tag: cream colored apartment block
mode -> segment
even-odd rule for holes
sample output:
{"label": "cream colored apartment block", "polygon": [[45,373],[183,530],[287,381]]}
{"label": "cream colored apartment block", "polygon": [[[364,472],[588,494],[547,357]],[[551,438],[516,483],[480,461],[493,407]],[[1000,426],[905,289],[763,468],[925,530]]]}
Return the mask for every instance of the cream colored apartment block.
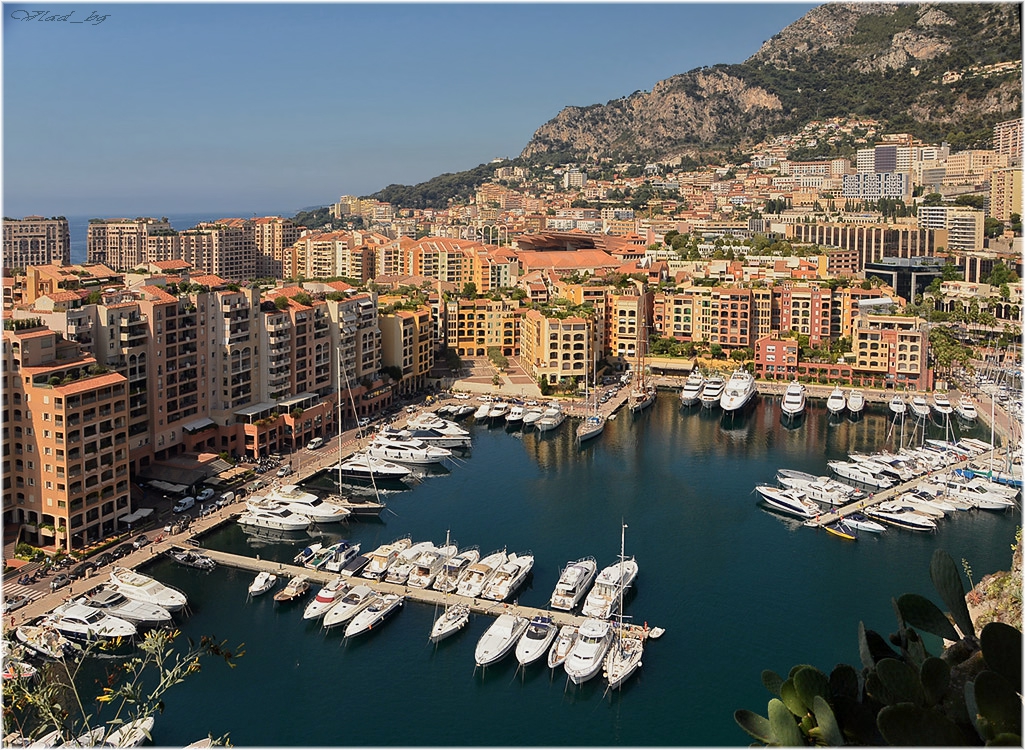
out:
{"label": "cream colored apartment block", "polygon": [[20,220],[4,218],[3,223],[3,268],[9,270],[50,264],[65,265],[70,264],[70,235],[67,219],[59,217],[49,219],[39,216],[27,216]]}
{"label": "cream colored apartment block", "polygon": [[167,220],[151,218],[135,219],[104,219],[90,220],[87,232],[87,259],[92,262],[100,262],[115,270],[130,270],[139,268],[155,260],[164,260],[173,258],[151,258],[148,251],[148,236],[172,237],[176,234]]}
{"label": "cream colored apartment block", "polygon": [[397,309],[389,313],[380,313],[379,322],[381,333],[381,359],[383,367],[397,367],[402,373],[396,391],[401,394],[413,393],[423,388],[427,382],[427,375],[434,363],[434,342],[432,317],[428,306],[413,310]]}
{"label": "cream colored apartment block", "polygon": [[1023,212],[1022,201],[1022,168],[993,169],[990,181],[990,202],[989,215],[1003,222],[1009,222],[1012,214],[1016,213],[1020,216]]}
{"label": "cream colored apartment block", "polygon": [[520,364],[534,380],[542,379],[551,384],[558,383],[561,379],[575,377],[581,381],[589,371],[588,362],[600,359],[602,355],[593,338],[594,325],[590,320],[577,316],[560,317],[547,316],[535,308],[525,311],[520,323]]}

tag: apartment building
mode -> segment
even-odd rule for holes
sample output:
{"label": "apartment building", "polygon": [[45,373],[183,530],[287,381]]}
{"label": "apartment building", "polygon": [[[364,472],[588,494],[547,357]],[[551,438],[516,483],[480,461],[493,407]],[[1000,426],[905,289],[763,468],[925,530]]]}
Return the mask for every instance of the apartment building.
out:
{"label": "apartment building", "polygon": [[256,254],[256,275],[261,278],[283,278],[283,274],[285,250],[297,241],[304,229],[289,219],[275,216],[253,218],[254,239]]}
{"label": "apartment building", "polygon": [[643,284],[637,283],[636,287],[622,290],[610,289],[605,298],[604,316],[605,320],[603,348],[607,356],[619,358],[620,363],[636,367],[641,357],[646,355],[648,336],[651,329],[652,293],[643,288]]}
{"label": "apartment building", "polygon": [[144,218],[133,219],[119,218],[90,220],[87,231],[87,258],[89,262],[101,263],[115,270],[133,270],[144,266],[151,261],[148,251],[148,236],[170,237],[177,234],[166,219]]}
{"label": "apartment building", "polygon": [[8,271],[49,264],[66,265],[71,263],[70,251],[71,247],[69,227],[67,219],[63,217],[45,218],[41,216],[28,216],[21,219],[3,219],[3,268]]}
{"label": "apartment building", "polygon": [[867,314],[858,317],[852,340],[852,347],[855,357],[854,369],[861,373],[885,381],[888,386],[918,390],[929,390],[932,386],[928,362],[928,330],[924,319],[899,316],[888,316]]}
{"label": "apartment building", "polygon": [[988,215],[993,217],[1003,222],[1010,222],[1012,213],[1022,215],[1022,168],[993,169],[990,180],[989,208]]}
{"label": "apartment building", "polygon": [[[225,279],[238,281],[256,278],[256,249],[254,225],[252,221],[240,219],[224,219],[214,223],[202,223],[177,235],[180,248],[180,258],[188,262],[194,269],[219,276]],[[166,260],[172,258],[154,258],[154,260]]]}
{"label": "apartment building", "polygon": [[56,265],[27,266],[23,274],[16,276],[17,285],[21,288],[21,302],[32,303],[44,295],[52,295],[61,291],[73,291],[85,295],[110,285],[120,285],[123,277],[102,264]]}
{"label": "apartment building", "polygon": [[405,276],[410,275],[410,268],[412,261],[411,249],[417,242],[408,237],[400,237],[381,245],[376,249],[374,278],[381,276]]}
{"label": "apartment building", "polygon": [[519,276],[519,265],[516,253],[510,250],[494,246],[480,246],[467,251],[469,256],[470,264],[470,280],[475,284],[478,294],[487,294],[500,289],[507,289],[514,286]]}
{"label": "apartment building", "polygon": [[70,553],[115,532],[119,517],[130,512],[129,469],[127,443],[127,384],[123,375],[104,371],[92,357],[82,355],[78,346],[33,320],[4,320],[3,355],[4,456],[3,463],[4,500],[2,517],[6,526],[20,525],[19,539],[38,546],[53,544]]}
{"label": "apartment building", "polygon": [[938,248],[948,246],[948,235],[945,226],[926,226],[919,216],[919,227],[912,224],[877,224],[831,223],[819,222],[811,224],[799,223],[785,225],[785,236],[792,241],[857,252],[858,256],[858,269],[863,268],[865,263],[879,260],[884,257],[896,257],[909,258],[935,255]]}
{"label": "apartment building", "polygon": [[817,347],[839,336],[840,318],[838,309],[834,322],[834,303],[832,289],[813,286],[803,286],[785,282],[772,287],[774,313],[772,329],[776,331],[787,331],[808,336],[810,346]]}
{"label": "apartment building", "polygon": [[592,320],[576,316],[561,317],[546,315],[539,310],[530,309],[525,311],[520,323],[520,364],[535,382],[541,379],[550,384],[555,384],[566,378],[575,377],[582,380],[591,369],[590,363],[602,358],[603,354],[594,335],[595,329]]}
{"label": "apartment building", "polygon": [[455,351],[460,357],[484,357],[490,349],[496,348],[506,357],[519,356],[519,323],[524,311],[517,300],[467,299],[453,299],[446,302],[447,330],[447,346]]}
{"label": "apartment building", "polygon": [[918,207],[918,223],[923,229],[936,231],[945,230],[947,234],[945,247],[949,250],[976,251],[984,248],[984,223],[985,215],[983,211],[957,206],[927,206],[923,205]]}
{"label": "apartment building", "polygon": [[755,377],[762,378],[784,380],[791,380],[796,377],[798,372],[799,344],[797,340],[793,338],[786,339],[770,336],[766,336],[755,340],[754,355]]}
{"label": "apartment building", "polygon": [[847,199],[876,201],[882,198],[895,199],[909,199],[912,194],[912,185],[909,172],[874,172],[843,175],[841,197]]}
{"label": "apartment building", "polygon": [[962,151],[948,156],[945,163],[945,170],[944,185],[972,184],[987,181],[993,169],[1006,168],[1009,164],[1009,155],[993,150],[976,149]]}
{"label": "apartment building", "polygon": [[1022,118],[1011,120],[999,123],[994,127],[993,142],[993,150],[1008,157],[1009,165],[1021,167],[1022,151]]}
{"label": "apartment building", "polygon": [[428,277],[454,284],[460,289],[472,279],[473,254],[484,247],[477,242],[449,238],[429,237],[415,242],[407,252],[408,260],[407,265],[410,274]]}
{"label": "apartment building", "polygon": [[429,306],[425,306],[415,310],[399,309],[378,315],[381,334],[381,361],[383,367],[399,368],[401,376],[395,388],[396,394],[400,396],[417,392],[427,386],[427,376],[434,363],[434,327]]}

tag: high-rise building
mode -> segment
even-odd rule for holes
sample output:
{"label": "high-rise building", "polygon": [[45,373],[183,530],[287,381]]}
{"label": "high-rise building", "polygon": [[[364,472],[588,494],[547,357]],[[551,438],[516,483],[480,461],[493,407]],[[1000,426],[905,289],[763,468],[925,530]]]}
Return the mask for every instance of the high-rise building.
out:
{"label": "high-rise building", "polygon": [[542,377],[548,384],[556,384],[563,378],[577,377],[582,380],[588,372],[588,362],[601,359],[602,353],[593,335],[594,327],[590,320],[576,316],[562,318],[546,315],[538,309],[530,309],[525,312],[520,322],[520,363],[535,382]]}
{"label": "high-rise building", "polygon": [[1009,222],[1013,213],[1022,214],[1022,168],[993,169],[990,180],[990,192],[989,215],[1003,222]]}
{"label": "high-rise building", "polygon": [[70,235],[68,221],[63,217],[46,218],[39,216],[27,216],[20,220],[4,218],[3,223],[3,268],[9,271],[15,269],[24,269],[28,267],[51,264],[64,265],[70,264]]}
{"label": "high-rise building", "polygon": [[1022,152],[1022,118],[1011,120],[999,123],[994,127],[993,144],[994,151],[1008,156],[1010,166],[1021,166]]}
{"label": "high-rise building", "polygon": [[927,206],[923,205],[918,207],[918,221],[921,228],[935,230],[947,230],[947,250],[981,251],[984,243],[984,212],[963,207],[945,206]]}
{"label": "high-rise building", "polygon": [[171,237],[176,234],[166,219],[140,218],[138,219],[98,219],[90,220],[87,232],[87,258],[89,262],[102,263],[114,270],[130,270],[139,268],[154,260],[148,255],[147,239],[150,235],[166,237]]}

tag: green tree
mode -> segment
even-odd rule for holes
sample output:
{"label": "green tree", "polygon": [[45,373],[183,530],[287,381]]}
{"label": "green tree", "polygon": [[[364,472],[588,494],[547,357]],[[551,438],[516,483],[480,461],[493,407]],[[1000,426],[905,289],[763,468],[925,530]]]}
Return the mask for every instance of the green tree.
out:
{"label": "green tree", "polygon": [[926,195],[923,199],[922,204],[926,206],[938,206],[943,204],[943,196],[939,193],[934,192]]}
{"label": "green tree", "polygon": [[463,287],[462,292],[462,296],[466,298],[471,300],[476,299],[477,295],[477,285],[473,282],[466,282]]}
{"label": "green tree", "polygon": [[984,233],[986,237],[993,238],[1001,236],[1004,231],[1004,223],[992,217],[986,217],[984,221]]}
{"label": "green tree", "polygon": [[286,310],[289,306],[289,300],[286,296],[282,295],[274,298],[274,304],[277,310]]}

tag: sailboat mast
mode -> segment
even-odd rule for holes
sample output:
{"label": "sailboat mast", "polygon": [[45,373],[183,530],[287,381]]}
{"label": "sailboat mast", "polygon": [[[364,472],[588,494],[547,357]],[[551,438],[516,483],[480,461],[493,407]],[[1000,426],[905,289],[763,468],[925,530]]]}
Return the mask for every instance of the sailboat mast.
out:
{"label": "sailboat mast", "polygon": [[343,462],[342,457],[342,438],[343,432],[342,409],[342,373],[341,350],[341,344],[337,349],[338,373],[337,384],[337,396],[338,402],[337,406],[338,414],[337,418],[338,424],[338,477],[339,493],[341,493],[343,474],[342,466]]}

